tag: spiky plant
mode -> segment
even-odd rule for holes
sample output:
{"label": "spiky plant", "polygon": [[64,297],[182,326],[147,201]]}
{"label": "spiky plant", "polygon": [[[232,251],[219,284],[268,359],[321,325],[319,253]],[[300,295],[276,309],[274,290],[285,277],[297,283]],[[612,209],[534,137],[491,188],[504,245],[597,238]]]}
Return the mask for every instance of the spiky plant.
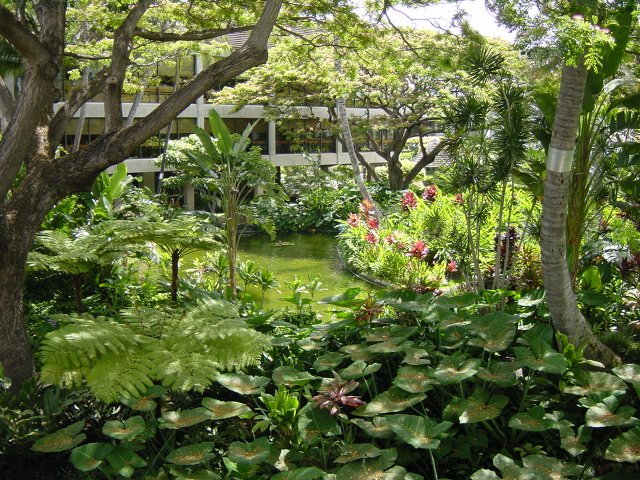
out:
{"label": "spiky plant", "polygon": [[45,335],[40,351],[42,365],[41,380],[65,387],[80,386],[84,380],[92,392],[102,401],[109,402],[141,395],[157,382],[171,389],[183,391],[203,391],[221,371],[235,371],[256,363],[269,342],[268,337],[248,327],[233,305],[224,301],[208,300],[188,312],[167,310],[163,312],[150,309],[128,309],[117,320],[101,317],[60,315],[55,318],[66,325]]}

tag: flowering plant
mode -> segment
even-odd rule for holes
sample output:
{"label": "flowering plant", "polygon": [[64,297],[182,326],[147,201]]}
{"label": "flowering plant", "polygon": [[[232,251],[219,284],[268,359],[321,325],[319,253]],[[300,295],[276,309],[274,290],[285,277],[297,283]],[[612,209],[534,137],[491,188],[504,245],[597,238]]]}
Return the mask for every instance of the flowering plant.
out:
{"label": "flowering plant", "polygon": [[328,383],[324,389],[320,390],[322,393],[313,397],[312,400],[316,403],[319,408],[328,409],[330,414],[333,415],[340,413],[342,407],[347,406],[354,407],[358,407],[365,404],[359,396],[347,395],[351,392],[360,384],[354,380],[346,381],[342,380],[336,372],[333,372],[334,378]]}

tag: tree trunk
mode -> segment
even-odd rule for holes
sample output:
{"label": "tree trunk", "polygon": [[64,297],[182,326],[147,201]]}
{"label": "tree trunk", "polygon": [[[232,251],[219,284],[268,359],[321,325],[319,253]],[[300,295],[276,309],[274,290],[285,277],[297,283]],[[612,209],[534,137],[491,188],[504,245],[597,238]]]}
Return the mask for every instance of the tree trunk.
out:
{"label": "tree trunk", "polygon": [[177,301],[178,282],[179,274],[179,264],[180,252],[177,248],[171,251],[171,298],[173,302]]}
{"label": "tree trunk", "polygon": [[541,240],[542,260],[545,294],[555,328],[568,336],[573,345],[586,345],[586,355],[610,366],[619,363],[618,357],[597,339],[590,326],[581,313],[578,307],[567,264],[566,233],[566,222],[569,186],[576,138],[587,74],[585,67],[581,62],[577,67],[564,66],[559,97],[547,159],[546,177],[544,187]]}
{"label": "tree trunk", "polygon": [[82,274],[76,274],[72,276],[72,281],[74,293],[74,298],[76,307],[76,311],[79,315],[83,311],[82,300]]}
{"label": "tree trunk", "polygon": [[390,158],[388,161],[388,174],[389,188],[393,190],[402,190],[404,187],[404,175],[401,166],[400,162],[395,159]]}

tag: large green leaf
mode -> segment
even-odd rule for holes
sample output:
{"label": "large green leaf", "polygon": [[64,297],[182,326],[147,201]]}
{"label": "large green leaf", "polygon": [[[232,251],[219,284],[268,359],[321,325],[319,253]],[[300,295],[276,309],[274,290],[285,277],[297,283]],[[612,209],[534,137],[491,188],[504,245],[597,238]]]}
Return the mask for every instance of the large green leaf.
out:
{"label": "large green leaf", "polygon": [[164,429],[176,429],[189,427],[212,419],[211,413],[208,409],[201,407],[179,411],[168,411],[164,412],[158,422],[159,428]]}
{"label": "large green leaf", "polygon": [[348,463],[357,460],[371,458],[376,458],[382,454],[382,450],[381,450],[372,444],[347,444],[342,447],[340,456],[335,459],[334,462],[339,463]]}
{"label": "large green leaf", "polygon": [[355,344],[347,345],[341,348],[340,351],[350,356],[351,360],[356,361],[362,361],[366,362],[373,358],[373,353],[367,350],[369,345],[365,343]]}
{"label": "large green leaf", "polygon": [[621,365],[612,369],[612,372],[623,380],[630,383],[634,385],[640,386],[640,365],[634,364],[624,364],[626,365]]}
{"label": "large green leaf", "polygon": [[205,397],[202,401],[203,406],[209,411],[211,415],[210,418],[214,420],[219,420],[233,417],[245,414],[251,412],[251,409],[243,403],[230,401],[226,402],[211,398]]}
{"label": "large green leaf", "polygon": [[171,463],[178,465],[196,465],[204,462],[211,458],[211,454],[214,444],[213,442],[204,442],[202,443],[185,446],[174,450],[166,456],[165,461]]}
{"label": "large green leaf", "polygon": [[83,441],[86,437],[86,435],[80,433],[84,427],[84,421],[79,421],[69,426],[61,429],[38,440],[34,444],[31,448],[31,450],[39,452],[59,452],[71,449]]}
{"label": "large green leaf", "polygon": [[335,418],[329,414],[328,410],[318,408],[313,404],[308,404],[300,410],[298,424],[298,429],[301,439],[307,444],[312,445],[318,442],[324,436],[333,436],[341,434],[341,430]]}
{"label": "large green leaf", "polygon": [[209,112],[209,119],[212,132],[218,140],[218,149],[224,154],[229,155],[233,153],[233,140],[229,130],[220,115],[212,108]]}
{"label": "large green leaf", "polygon": [[609,392],[612,393],[624,393],[627,389],[626,383],[621,379],[613,375],[603,372],[588,372],[580,378],[581,384],[576,386],[566,387],[563,392],[583,396],[592,394]]}
{"label": "large green leaf", "polygon": [[126,478],[131,478],[135,472],[135,468],[144,468],[148,463],[125,444],[121,444],[116,446],[112,452],[107,457],[109,463],[118,473],[120,475]]}
{"label": "large green leaf", "polygon": [[495,353],[507,349],[514,340],[516,331],[516,317],[508,314],[502,311],[498,311],[491,314],[480,317],[473,317],[470,326],[471,333],[474,337],[469,340],[469,345],[480,347],[489,352]]}
{"label": "large green leaf", "polygon": [[517,361],[520,366],[526,367],[536,371],[540,371],[555,374],[562,374],[567,369],[566,362],[564,355],[555,351],[545,342],[539,340],[531,343],[530,347],[514,347]]}
{"label": "large green leaf", "polygon": [[402,362],[411,365],[427,365],[431,363],[428,358],[429,354],[429,350],[422,348],[408,347],[410,348],[405,349],[405,356]]}
{"label": "large green leaf", "polygon": [[379,363],[375,363],[368,365],[363,361],[358,360],[354,362],[349,366],[338,372],[341,379],[347,380],[351,380],[361,378],[372,374],[376,372],[383,366]]}
{"label": "large green leaf", "polygon": [[71,453],[70,459],[75,468],[83,472],[91,471],[99,467],[107,456],[113,451],[114,446],[110,444],[100,443],[90,443],[74,448]]}
{"label": "large green leaf", "polygon": [[228,458],[237,464],[246,465],[252,465],[261,463],[268,460],[275,451],[267,437],[261,437],[251,442],[232,442],[229,446],[227,453]]}
{"label": "large green leaf", "polygon": [[351,419],[351,422],[359,427],[367,433],[370,437],[375,438],[393,438],[393,432],[391,429],[383,420],[384,417],[380,416],[381,417],[374,417],[371,422],[365,421],[367,420],[357,418],[355,419]]}
{"label": "large green leaf", "polygon": [[386,327],[374,328],[363,331],[361,335],[368,342],[378,342],[395,341],[396,343],[400,343],[419,331],[419,327],[393,326]]}
{"label": "large green leaf", "polygon": [[183,471],[180,467],[171,467],[170,470],[171,473],[176,476],[175,480],[219,480],[221,476],[209,470],[203,469],[192,471],[188,468],[188,472]]}
{"label": "large green leaf", "polygon": [[503,409],[507,404],[509,400],[507,396],[499,395],[489,396],[489,394],[480,388],[476,388],[471,396],[461,402],[459,407],[461,411],[459,418],[460,423],[474,423],[489,420],[497,417],[501,414]]}
{"label": "large green leaf", "polygon": [[475,358],[467,359],[461,355],[451,355],[443,358],[435,370],[433,375],[437,381],[444,385],[461,382],[474,376],[478,371],[480,363],[480,360]]}
{"label": "large green leaf", "polygon": [[396,386],[410,393],[423,393],[433,388],[432,385],[439,383],[434,379],[433,370],[427,367],[419,366],[403,366],[398,369],[396,377],[392,383]]}
{"label": "large green leaf", "polygon": [[439,446],[442,436],[453,424],[447,421],[439,423],[424,417],[413,415],[388,415],[383,420],[400,439],[416,448],[425,449],[435,449]]}
{"label": "large green leaf", "polygon": [[272,480],[316,480],[320,478],[324,475],[323,471],[316,467],[304,467],[293,470],[284,471],[272,476]]}
{"label": "large green leaf", "polygon": [[564,462],[556,458],[543,455],[534,454],[525,456],[522,461],[524,466],[528,472],[535,472],[539,480],[559,480],[578,477],[584,473],[584,467],[570,463]]}
{"label": "large green leaf", "polygon": [[607,449],[605,457],[610,460],[621,462],[625,462],[636,463],[640,461],[640,426],[637,426],[627,431],[621,435],[613,439]]}
{"label": "large green leaf", "polygon": [[515,415],[509,421],[509,427],[518,430],[538,432],[545,431],[553,428],[556,421],[548,417],[543,407],[539,406],[535,406],[526,412],[522,412]]}
{"label": "large green leaf", "polygon": [[310,381],[318,379],[319,377],[314,376],[307,372],[301,372],[292,367],[286,366],[276,367],[272,375],[273,380],[276,385],[297,386],[303,386],[310,382]]}
{"label": "large green leaf", "polygon": [[367,417],[376,416],[381,414],[399,412],[419,403],[427,397],[423,393],[414,394],[410,394],[398,387],[391,387],[390,389],[378,395],[365,406],[354,410],[354,414]]}
{"label": "large green leaf", "polygon": [[318,356],[313,363],[313,367],[316,372],[322,372],[330,370],[333,370],[341,364],[347,356],[342,354],[338,352],[328,352],[328,353]]}
{"label": "large green leaf", "polygon": [[157,404],[153,399],[162,397],[167,392],[166,388],[159,385],[154,385],[146,391],[146,392],[143,396],[134,398],[125,398],[121,399],[121,402],[133,409],[139,411],[151,411],[156,408]]}
{"label": "large green leaf", "polygon": [[574,433],[573,429],[569,428],[560,430],[561,442],[561,447],[573,456],[577,456],[587,451],[587,444],[591,438],[591,430],[583,425],[581,425],[578,429],[577,433]]}
{"label": "large green leaf", "polygon": [[387,475],[386,470],[393,465],[397,457],[396,449],[387,449],[381,451],[381,455],[373,459],[365,459],[349,463],[338,470],[335,477],[336,480],[370,480],[378,478],[383,479],[394,480],[399,477]]}
{"label": "large green leaf", "polygon": [[222,374],[216,377],[217,382],[230,390],[243,395],[249,395],[261,393],[263,389],[271,380],[267,377],[249,375],[241,373],[228,373],[226,374]]}
{"label": "large green leaf", "polygon": [[493,362],[488,369],[483,367],[479,368],[477,375],[477,377],[484,381],[496,384],[502,387],[508,387],[518,384],[518,379],[515,373],[517,367],[514,362]]}
{"label": "large green leaf", "polygon": [[619,398],[613,395],[604,398],[601,402],[589,407],[585,415],[585,424],[590,427],[609,427],[632,426],[639,424],[639,420],[633,416],[636,410],[629,406],[621,406]]}
{"label": "large green leaf", "polygon": [[116,420],[107,421],[104,425],[102,431],[107,436],[120,440],[131,440],[146,430],[145,420],[140,416],[134,416],[124,421]]}

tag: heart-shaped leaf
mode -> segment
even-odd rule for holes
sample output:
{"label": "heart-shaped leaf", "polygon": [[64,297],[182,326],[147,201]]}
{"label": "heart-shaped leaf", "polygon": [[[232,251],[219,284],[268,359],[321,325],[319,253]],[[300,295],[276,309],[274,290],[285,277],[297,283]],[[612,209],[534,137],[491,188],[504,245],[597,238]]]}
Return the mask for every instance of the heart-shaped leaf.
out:
{"label": "heart-shaped leaf", "polygon": [[325,472],[316,467],[304,467],[293,470],[284,471],[272,476],[272,480],[315,480],[319,479],[323,476]]}
{"label": "heart-shaped leaf", "polygon": [[400,439],[416,448],[425,449],[435,449],[439,446],[443,433],[447,431],[453,424],[447,421],[439,423],[421,416],[411,415],[391,415],[384,417],[384,421]]}
{"label": "heart-shaped leaf", "polygon": [[274,369],[272,376],[273,380],[276,385],[297,386],[303,386],[310,382],[310,381],[318,379],[319,377],[314,376],[307,372],[301,372],[292,367],[286,366],[282,366]]}
{"label": "heart-shaped leaf", "polygon": [[36,441],[31,448],[31,450],[39,452],[59,452],[71,449],[83,441],[86,437],[86,435],[80,433],[84,427],[84,421],[79,421],[65,428],[63,428]]}
{"label": "heart-shaped leaf", "polygon": [[338,352],[329,352],[316,358],[316,359],[313,363],[313,367],[316,372],[322,372],[326,371],[333,370],[341,364],[347,356],[342,354]]}
{"label": "heart-shaped leaf", "polygon": [[171,463],[178,465],[196,465],[207,461],[211,456],[211,452],[215,443],[211,442],[204,442],[202,443],[185,446],[174,450],[166,456],[165,461]]}
{"label": "heart-shaped leaf", "polygon": [[508,314],[502,311],[498,311],[481,317],[472,317],[470,325],[471,334],[475,337],[469,340],[469,345],[480,347],[489,352],[495,353],[507,349],[514,340],[516,331],[516,317]]}
{"label": "heart-shaped leaf", "polygon": [[548,417],[543,407],[537,406],[530,409],[526,412],[522,412],[515,415],[510,419],[508,426],[514,429],[528,431],[538,432],[545,431],[554,427],[555,421]]}
{"label": "heart-shaped leaf", "polygon": [[102,464],[104,460],[113,450],[114,446],[110,444],[100,443],[90,443],[77,447],[72,450],[70,458],[73,465],[79,470],[83,472],[87,472],[96,469]]}
{"label": "heart-shaped leaf", "polygon": [[177,467],[171,467],[170,472],[176,476],[175,480],[219,480],[221,476],[209,470],[202,469],[187,473],[182,471]]}
{"label": "heart-shaped leaf", "polygon": [[232,442],[229,446],[227,453],[228,458],[235,463],[242,465],[255,465],[267,461],[274,451],[268,437],[261,437],[251,442]]}
{"label": "heart-shaped leaf", "polygon": [[307,444],[312,445],[318,442],[324,436],[333,436],[341,434],[341,430],[335,418],[329,414],[328,410],[318,408],[313,404],[308,404],[300,410],[298,424],[298,430],[303,441]]}
{"label": "heart-shaped leaf", "polygon": [[461,413],[458,420],[463,424],[468,423],[474,423],[489,420],[498,417],[509,401],[508,397],[501,395],[490,396],[484,390],[477,388],[470,397],[460,403]]}
{"label": "heart-shaped leaf", "polygon": [[375,438],[393,438],[393,432],[387,424],[382,421],[384,417],[374,417],[371,423],[363,419],[351,419],[351,422],[359,427],[367,433],[370,437]]}
{"label": "heart-shaped leaf", "polygon": [[434,377],[433,370],[427,367],[417,366],[403,366],[398,369],[397,374],[392,384],[410,393],[423,393],[433,388],[433,384],[438,384]]}
{"label": "heart-shaped leaf", "polygon": [[529,368],[536,371],[540,371],[555,374],[561,374],[565,372],[567,368],[564,355],[553,350],[551,346],[541,340],[531,341],[530,347],[514,347],[517,361],[520,366]]}
{"label": "heart-shaped leaf", "polygon": [[143,396],[135,398],[125,398],[121,399],[121,402],[133,409],[139,411],[151,411],[155,409],[158,403],[153,399],[162,397],[167,392],[166,388],[159,385],[155,385],[147,390],[147,391]]}
{"label": "heart-shaped leaf", "polygon": [[205,408],[201,407],[197,407],[197,408],[179,411],[168,411],[164,412],[158,422],[159,428],[164,429],[176,429],[189,427],[208,420],[212,419],[211,412]]}
{"label": "heart-shaped leaf", "polygon": [[517,366],[512,362],[494,362],[488,368],[480,367],[477,374],[477,377],[484,381],[495,384],[502,387],[508,387],[516,385],[518,382],[515,372]]}
{"label": "heart-shaped leaf", "polygon": [[637,425],[639,420],[633,416],[636,410],[628,406],[620,406],[620,401],[616,396],[612,395],[605,398],[601,402],[589,407],[585,415],[585,424],[590,427],[609,427],[632,426]]}
{"label": "heart-shaped leaf", "polygon": [[556,458],[543,455],[534,454],[525,456],[522,460],[524,467],[530,472],[536,473],[538,479],[565,479],[570,477],[574,478],[581,475],[584,471],[584,467],[570,463],[564,462]]}
{"label": "heart-shaped leaf", "polygon": [[386,413],[399,412],[419,403],[427,397],[423,393],[414,394],[410,394],[403,390],[397,387],[391,387],[390,389],[378,395],[365,406],[354,410],[353,413],[361,416],[370,417]]}
{"label": "heart-shaped leaf", "polygon": [[123,421],[115,420],[107,421],[104,425],[102,431],[107,436],[120,440],[131,440],[146,430],[145,420],[140,416],[135,416]]}
{"label": "heart-shaped leaf", "polygon": [[210,418],[214,420],[219,420],[233,417],[245,414],[251,412],[251,409],[243,403],[230,401],[226,402],[211,398],[205,397],[202,401],[203,406],[210,412]]}
{"label": "heart-shaped leaf", "polygon": [[612,369],[612,372],[623,380],[632,384],[640,386],[640,365],[636,364],[624,364],[626,365],[621,365]]}
{"label": "heart-shaped leaf", "polygon": [[349,366],[339,372],[340,378],[347,380],[351,380],[361,378],[372,374],[377,372],[381,367],[381,363],[375,363],[368,365],[363,361],[355,361]]}
{"label": "heart-shaped leaf", "polygon": [[618,462],[625,462],[636,463],[640,461],[640,426],[636,426],[612,440],[606,452],[605,458]]}
{"label": "heart-shaped leaf", "polygon": [[363,343],[359,344],[355,344],[347,345],[341,348],[340,351],[350,356],[352,361],[362,361],[366,362],[373,358],[373,353],[367,350],[369,344]]}
{"label": "heart-shaped leaf", "polygon": [[627,389],[626,383],[618,377],[604,372],[588,372],[583,376],[581,378],[581,384],[577,386],[566,387],[563,392],[583,396],[599,393],[624,393]]}
{"label": "heart-shaped leaf", "polygon": [[126,478],[131,478],[135,472],[135,468],[144,468],[148,463],[125,444],[121,444],[116,446],[112,452],[106,457],[109,463],[118,473],[120,475]]}
{"label": "heart-shaped leaf", "polygon": [[461,382],[474,376],[478,371],[480,363],[480,360],[475,358],[467,359],[461,355],[451,355],[443,358],[434,371],[433,375],[438,382],[445,385]]}
{"label": "heart-shaped leaf", "polygon": [[363,331],[362,335],[367,342],[382,342],[393,341],[397,343],[400,343],[419,331],[419,327],[393,326],[388,327],[373,328]]}
{"label": "heart-shaped leaf", "polygon": [[569,428],[560,430],[561,442],[561,447],[573,456],[577,456],[587,451],[587,447],[586,444],[590,441],[591,437],[590,429],[585,427],[583,424],[578,429],[577,434],[574,434],[573,429]]}
{"label": "heart-shaped leaf", "polygon": [[262,388],[272,381],[267,377],[247,375],[242,373],[228,373],[219,375],[216,377],[216,381],[223,386],[230,390],[243,395],[250,395],[257,394],[262,392]]}
{"label": "heart-shaped leaf", "polygon": [[428,358],[429,354],[429,351],[423,348],[408,347],[410,348],[405,349],[405,356],[402,363],[406,363],[409,365],[427,365],[431,363]]}
{"label": "heart-shaped leaf", "polygon": [[382,454],[382,450],[371,444],[345,444],[341,450],[341,455],[334,460],[337,463],[348,463],[357,460],[371,458],[376,458]]}

